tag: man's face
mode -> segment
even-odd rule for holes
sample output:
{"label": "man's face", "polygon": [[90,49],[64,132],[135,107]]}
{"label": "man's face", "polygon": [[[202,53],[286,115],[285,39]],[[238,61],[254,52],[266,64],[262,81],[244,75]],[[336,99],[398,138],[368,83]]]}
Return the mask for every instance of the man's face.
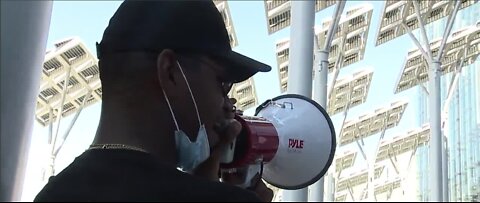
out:
{"label": "man's face", "polygon": [[[210,146],[213,147],[218,143],[221,138],[219,126],[227,120],[234,118],[234,106],[235,100],[228,98],[227,94],[232,87],[232,83],[224,79],[227,73],[225,66],[208,57],[195,55],[195,56],[181,56],[178,61],[187,79],[197,106],[202,124],[205,124],[209,140]],[[198,122],[194,106],[187,86],[185,90],[180,84],[175,94],[184,95],[177,100],[182,104],[182,108],[177,107],[174,111],[177,117],[185,117],[180,119],[187,123],[183,123],[179,122],[180,129],[185,131],[191,139],[195,139],[198,131]],[[176,83],[185,83],[183,79]]]}

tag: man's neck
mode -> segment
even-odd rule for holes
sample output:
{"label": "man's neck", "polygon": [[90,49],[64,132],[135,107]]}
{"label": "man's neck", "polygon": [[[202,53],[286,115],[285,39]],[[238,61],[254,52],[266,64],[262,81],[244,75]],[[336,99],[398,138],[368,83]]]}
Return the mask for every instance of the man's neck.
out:
{"label": "man's neck", "polygon": [[96,135],[92,144],[121,144],[139,148],[144,150],[156,157],[165,164],[174,167],[176,166],[174,131],[165,126],[169,123],[167,119],[155,118],[148,115],[148,113],[139,113],[144,111],[139,110],[126,112],[122,111],[103,111],[106,109],[102,109],[102,113]]}

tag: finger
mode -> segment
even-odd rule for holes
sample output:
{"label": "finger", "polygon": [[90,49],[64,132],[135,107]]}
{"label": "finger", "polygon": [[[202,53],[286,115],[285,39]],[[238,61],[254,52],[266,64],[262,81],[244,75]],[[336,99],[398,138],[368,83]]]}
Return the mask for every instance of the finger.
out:
{"label": "finger", "polygon": [[198,165],[197,168],[194,169],[193,174],[194,175],[196,176],[205,178],[212,181],[219,181],[219,177],[218,172],[220,170],[218,162],[216,162],[210,158]]}
{"label": "finger", "polygon": [[250,183],[248,189],[254,190],[256,189],[258,184],[259,184],[260,181],[261,183],[261,177],[259,173],[257,173],[250,181]]}
{"label": "finger", "polygon": [[262,201],[267,202],[271,202],[273,198],[274,194],[272,189],[268,188],[264,182],[260,180],[257,185],[254,191],[259,197]]}
{"label": "finger", "polygon": [[240,133],[242,128],[241,123],[234,119],[230,119],[229,122],[228,127],[226,127],[226,129],[223,133],[219,133],[221,134],[221,138],[218,143],[217,145],[212,148],[212,152],[210,158],[212,158],[216,160],[220,159],[220,158],[228,147],[231,145],[234,140]]}
{"label": "finger", "polygon": [[241,124],[237,121],[235,119],[227,120],[228,124],[223,124],[227,127],[222,128],[225,130],[219,130],[223,127],[216,128],[215,131],[224,131],[221,133],[221,138],[217,144],[213,147],[209,158],[200,164],[193,172],[193,174],[199,176],[207,178],[211,180],[218,181],[219,175],[218,173],[220,169],[220,160],[222,156],[227,148],[233,141],[236,136],[240,133],[241,129]]}

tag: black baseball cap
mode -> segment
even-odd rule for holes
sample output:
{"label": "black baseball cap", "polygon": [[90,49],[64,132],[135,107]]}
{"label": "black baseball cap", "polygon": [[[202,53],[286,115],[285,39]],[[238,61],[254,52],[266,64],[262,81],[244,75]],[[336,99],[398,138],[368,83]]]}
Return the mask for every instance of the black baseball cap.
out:
{"label": "black baseball cap", "polygon": [[227,79],[233,82],[239,82],[247,79],[258,72],[267,72],[271,70],[270,66],[233,51],[231,47],[228,33],[222,16],[214,4],[212,0],[195,0],[191,1],[179,0],[141,1],[126,0],[122,3],[109,22],[108,26],[104,32],[101,44],[97,43],[97,56],[100,60],[105,56],[116,53],[137,51],[160,52],[164,49],[171,49],[177,52],[204,54],[222,62],[226,67],[228,75]]}

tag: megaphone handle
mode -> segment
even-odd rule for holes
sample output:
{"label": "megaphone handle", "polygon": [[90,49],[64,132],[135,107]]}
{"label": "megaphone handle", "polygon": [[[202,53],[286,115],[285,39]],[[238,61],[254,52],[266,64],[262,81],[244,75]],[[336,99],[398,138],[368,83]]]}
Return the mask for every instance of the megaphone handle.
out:
{"label": "megaphone handle", "polygon": [[[257,185],[259,180],[260,182],[263,171],[263,162],[261,162],[261,163],[249,165],[248,168],[244,184],[238,185],[243,188],[255,188]],[[253,178],[258,174],[259,175],[258,180],[254,181],[253,182]]]}

